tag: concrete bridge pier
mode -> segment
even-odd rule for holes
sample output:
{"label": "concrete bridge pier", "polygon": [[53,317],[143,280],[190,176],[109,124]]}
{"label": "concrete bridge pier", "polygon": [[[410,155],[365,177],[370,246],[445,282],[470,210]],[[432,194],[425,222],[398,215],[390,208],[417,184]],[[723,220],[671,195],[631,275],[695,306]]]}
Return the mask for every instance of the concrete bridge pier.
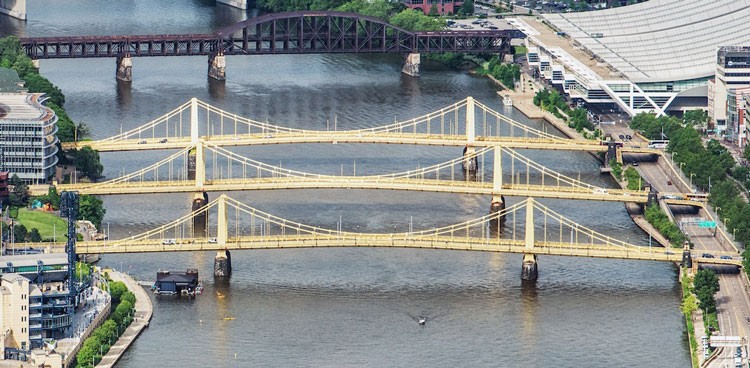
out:
{"label": "concrete bridge pier", "polygon": [[[217,217],[217,231],[216,242],[219,246],[226,247],[228,236],[227,208],[226,203],[227,195],[221,195],[218,200]],[[232,270],[230,251],[226,249],[217,251],[217,254],[214,261],[214,276],[219,277],[230,277]]]}
{"label": "concrete bridge pier", "polygon": [[26,0],[5,0],[0,2],[0,13],[5,14],[18,19],[23,20],[27,20],[26,11]]}
{"label": "concrete bridge pier", "polygon": [[406,74],[413,77],[419,77],[420,73],[420,67],[421,57],[419,53],[411,53],[406,55],[404,63],[402,69],[402,73]]}
{"label": "concrete bridge pier", "polygon": [[536,281],[538,277],[538,273],[537,258],[535,254],[524,254],[522,268],[522,273],[521,278],[525,281]]}
{"label": "concrete bridge pier", "polygon": [[[504,226],[506,220],[505,215],[501,215],[496,218],[489,221],[490,230],[490,235],[494,237],[502,234],[502,230]],[[490,215],[495,214],[502,211],[506,208],[504,196],[500,195],[493,195],[491,204],[490,209]]]}
{"label": "concrete bridge pier", "polygon": [[225,66],[226,68],[225,56],[220,52],[209,56],[208,63],[208,75],[209,77],[219,81],[223,81],[226,79]]}
{"label": "concrete bridge pier", "polygon": [[231,258],[231,254],[229,250],[219,250],[216,254],[214,261],[214,277],[227,277],[231,276],[232,270]]}
{"label": "concrete bridge pier", "polygon": [[[490,209],[490,214],[494,214],[502,211],[506,208],[504,196],[501,193],[503,184],[502,169],[502,163],[501,150],[500,146],[494,146],[493,171],[493,194]],[[501,234],[501,230],[505,222],[505,216],[501,215],[496,219],[490,220],[490,234],[494,236]]]}
{"label": "concrete bridge pier", "polygon": [[[196,214],[193,218],[193,232],[195,237],[204,237],[206,234],[207,225],[206,227],[207,213],[203,212],[204,213]],[[206,206],[209,201],[207,192],[198,192],[194,194],[192,205],[192,211],[194,212],[199,210]]]}
{"label": "concrete bridge pier", "polygon": [[126,82],[132,82],[132,59],[129,53],[123,55],[119,55],[116,60],[116,79]]}
{"label": "concrete bridge pier", "polygon": [[[525,245],[525,249],[530,251],[534,249],[535,235],[534,218],[533,214],[534,208],[534,198],[528,198],[526,206],[525,237],[524,241]],[[521,278],[525,281],[536,281],[538,277],[537,257],[533,252],[524,253],[522,268],[522,273]]]}
{"label": "concrete bridge pier", "polygon": [[248,4],[248,0],[216,0],[217,3],[225,4],[231,6],[241,9],[247,9]]}
{"label": "concrete bridge pier", "polygon": [[464,159],[462,162],[462,167],[465,172],[475,175],[478,169],[478,160],[477,156],[469,157],[475,153],[475,147],[464,146],[463,153]]}

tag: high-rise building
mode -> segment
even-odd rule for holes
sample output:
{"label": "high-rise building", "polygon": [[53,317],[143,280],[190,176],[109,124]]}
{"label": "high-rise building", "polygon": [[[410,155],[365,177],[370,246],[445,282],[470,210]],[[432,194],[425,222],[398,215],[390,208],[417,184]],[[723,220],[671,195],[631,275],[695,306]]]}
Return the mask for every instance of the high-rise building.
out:
{"label": "high-rise building", "polygon": [[716,122],[718,132],[726,139],[741,147],[745,144],[744,133],[744,113],[743,94],[750,92],[750,46],[726,46],[719,48],[717,52],[715,77],[713,83],[712,119]]}
{"label": "high-rise building", "polygon": [[7,171],[25,181],[30,183],[39,182],[44,182],[53,175],[57,161],[57,125],[57,117],[53,110],[43,105],[46,98],[44,94],[26,92],[22,87],[23,83],[14,70],[0,67],[0,171]]}

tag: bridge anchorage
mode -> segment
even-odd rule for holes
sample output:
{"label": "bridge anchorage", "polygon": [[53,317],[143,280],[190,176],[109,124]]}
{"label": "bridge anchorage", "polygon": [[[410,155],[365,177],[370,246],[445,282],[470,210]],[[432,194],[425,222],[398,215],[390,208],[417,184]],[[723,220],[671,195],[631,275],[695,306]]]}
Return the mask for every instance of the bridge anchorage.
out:
{"label": "bridge anchorage", "polygon": [[[261,249],[351,247],[372,247],[407,248],[514,253],[523,255],[521,277],[533,281],[539,275],[535,257],[542,255],[680,262],[684,255],[659,247],[640,246],[624,242],[581,225],[555,212],[532,198],[528,198],[505,208],[501,211],[459,223],[427,230],[392,233],[366,233],[332,230],[300,223],[275,216],[251,207],[225,195],[221,195],[203,207],[162,226],[128,238],[78,242],[77,254],[136,253],[198,251],[216,251],[215,270],[218,276],[228,276],[232,271],[231,256],[227,251]],[[737,252],[727,252],[733,259],[689,257],[694,263],[741,265]],[[502,216],[507,219],[499,232],[492,233],[491,225]],[[205,217],[205,231],[194,227],[196,215]],[[57,252],[65,248],[61,244],[54,247]]]}
{"label": "bridge anchorage", "polygon": [[130,57],[153,56],[179,56],[204,55],[209,57],[208,77],[219,80],[225,80],[225,56],[235,55],[349,53],[387,53],[407,55],[403,73],[419,76],[420,53],[451,52],[501,54],[509,52],[511,39],[526,37],[520,30],[452,31],[412,32],[396,27],[376,18],[353,13],[329,11],[298,11],[283,13],[275,13],[249,19],[224,28],[213,34],[136,35],[51,37],[21,38],[21,44],[25,52],[31,59],[117,57],[118,79],[129,80],[124,68],[132,68]]}

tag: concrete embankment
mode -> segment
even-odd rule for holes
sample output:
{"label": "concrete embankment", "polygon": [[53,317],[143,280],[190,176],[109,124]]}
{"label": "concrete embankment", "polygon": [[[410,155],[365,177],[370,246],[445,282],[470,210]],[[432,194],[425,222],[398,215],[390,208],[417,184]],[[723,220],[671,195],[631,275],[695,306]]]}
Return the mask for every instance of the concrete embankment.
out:
{"label": "concrete embankment", "polygon": [[113,367],[115,364],[143,330],[148,326],[153,312],[153,306],[150,297],[141,285],[126,274],[110,270],[109,275],[113,281],[121,281],[125,283],[128,288],[136,297],[135,310],[135,319],[102,359],[96,367],[99,368],[106,368]]}

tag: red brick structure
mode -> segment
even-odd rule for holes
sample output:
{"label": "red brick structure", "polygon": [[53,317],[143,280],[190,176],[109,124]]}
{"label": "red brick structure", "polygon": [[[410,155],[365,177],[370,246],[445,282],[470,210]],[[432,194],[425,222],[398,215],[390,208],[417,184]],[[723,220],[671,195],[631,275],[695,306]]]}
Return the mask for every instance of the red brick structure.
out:
{"label": "red brick structure", "polygon": [[445,14],[454,14],[460,7],[463,3],[463,1],[441,0],[401,0],[401,3],[412,9],[421,9],[425,14],[429,14],[430,10],[434,4],[437,6],[438,13],[442,15]]}

